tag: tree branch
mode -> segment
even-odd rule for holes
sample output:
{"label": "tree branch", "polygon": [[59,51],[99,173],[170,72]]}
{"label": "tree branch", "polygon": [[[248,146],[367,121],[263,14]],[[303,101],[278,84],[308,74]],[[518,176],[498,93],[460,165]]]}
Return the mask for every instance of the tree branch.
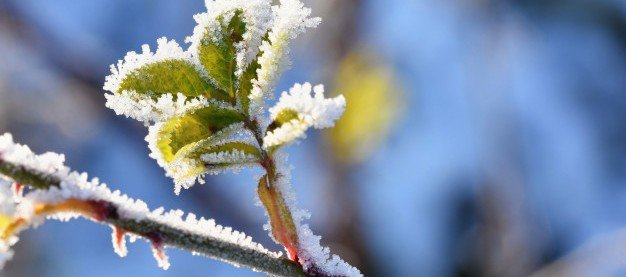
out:
{"label": "tree branch", "polygon": [[[307,276],[300,265],[285,258],[276,258],[254,249],[244,248],[240,245],[210,236],[204,236],[193,234],[181,229],[147,219],[138,220],[121,218],[117,212],[117,208],[114,204],[109,202],[109,211],[102,215],[101,221],[110,224],[127,232],[144,238],[150,241],[158,240],[161,244],[186,250],[205,255],[211,258],[247,267],[253,270],[276,276]],[[48,189],[52,187],[58,187],[61,181],[55,177],[3,160],[0,155],[0,174],[8,177],[21,184],[26,185],[34,189]]]}

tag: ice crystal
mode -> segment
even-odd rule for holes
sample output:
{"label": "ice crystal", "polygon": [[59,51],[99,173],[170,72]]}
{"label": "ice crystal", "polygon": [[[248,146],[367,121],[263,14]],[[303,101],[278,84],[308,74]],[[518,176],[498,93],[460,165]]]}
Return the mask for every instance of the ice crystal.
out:
{"label": "ice crystal", "polygon": [[314,95],[311,95],[312,88],[310,83],[303,84],[296,84],[287,92],[283,92],[277,104],[273,107],[269,109],[271,120],[276,120],[279,115],[284,111],[292,111],[297,113],[297,117],[283,124],[278,128],[272,131],[268,132],[264,139],[264,147],[269,147],[286,143],[305,136],[305,132],[310,126],[318,129],[332,127],[334,123],[342,114],[345,109],[345,98],[341,95],[331,99],[324,98],[324,89],[322,85],[318,85],[313,88]]}
{"label": "ice crystal", "polygon": [[124,91],[120,93],[105,94],[106,101],[106,106],[115,111],[117,115],[122,115],[148,124],[152,122],[162,122],[176,116],[180,116],[206,106],[212,105],[224,107],[230,107],[225,104],[220,102],[207,100],[204,96],[189,99],[179,92],[174,100],[174,94],[163,94],[156,100],[137,93],[133,91]]}
{"label": "ice crystal", "polygon": [[209,164],[230,164],[237,163],[235,164],[248,163],[253,163],[258,161],[258,157],[236,149],[232,151],[225,151],[214,153],[205,154],[201,155],[201,159],[205,162]]}

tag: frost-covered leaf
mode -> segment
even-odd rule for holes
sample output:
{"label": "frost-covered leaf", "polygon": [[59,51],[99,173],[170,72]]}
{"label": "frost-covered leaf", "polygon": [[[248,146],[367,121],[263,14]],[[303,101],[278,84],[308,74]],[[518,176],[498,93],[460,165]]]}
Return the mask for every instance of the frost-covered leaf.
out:
{"label": "frost-covered leaf", "polygon": [[225,100],[225,94],[217,89],[201,75],[201,74],[193,65],[186,61],[182,60],[165,60],[140,67],[127,75],[122,82],[118,92],[127,91],[133,91],[156,98],[162,94],[171,93],[181,93],[186,97],[204,96],[210,99],[214,98],[221,100]]}
{"label": "frost-covered leaf", "polygon": [[187,97],[203,96],[209,99],[227,100],[226,94],[218,89],[205,78],[198,63],[192,58],[191,54],[185,51],[173,40],[169,41],[165,38],[159,38],[157,42],[157,51],[153,53],[148,45],[142,45],[142,53],[130,52],[115,65],[111,66],[111,75],[106,77],[104,89],[116,94],[124,92],[132,92],[155,99],[164,94],[170,93],[175,95],[180,93]]}
{"label": "frost-covered leaf", "polygon": [[198,49],[200,63],[204,66],[209,75],[221,89],[229,93],[230,97],[234,97],[236,82],[236,57],[237,51],[236,44],[243,40],[243,35],[246,30],[246,25],[243,19],[241,10],[236,10],[229,19],[227,14],[218,17],[217,20],[220,24],[217,30],[206,29]]}
{"label": "frost-covered leaf", "polygon": [[278,102],[274,107],[270,108],[270,117],[272,121],[263,140],[263,147],[267,149],[272,149],[291,142],[299,138],[305,137],[305,132],[310,126],[318,129],[332,127],[334,123],[342,114],[345,108],[345,99],[341,95],[334,98],[324,98],[324,88],[320,84],[313,89],[315,95],[311,95],[312,87],[308,82],[304,84],[296,84],[287,92],[283,92]]}
{"label": "frost-covered leaf", "polygon": [[270,220],[271,233],[274,239],[284,246],[292,259],[296,259],[298,250],[298,236],[296,226],[287,203],[284,202],[284,197],[279,189],[275,186],[270,186],[267,181],[269,177],[266,175],[261,177],[258,184],[257,191],[259,198],[266,209]]}
{"label": "frost-covered leaf", "polygon": [[280,5],[273,8],[273,18],[267,40],[263,40],[259,48],[262,53],[258,59],[259,67],[257,71],[257,77],[254,81],[254,87],[249,97],[254,101],[258,101],[271,95],[272,87],[284,69],[289,66],[289,45],[291,41],[301,34],[308,28],[314,28],[321,22],[321,18],[317,17],[310,18],[311,9],[304,7],[303,3],[298,0],[281,0]]}
{"label": "frost-covered leaf", "polygon": [[171,119],[161,125],[157,141],[157,146],[163,158],[166,162],[171,162],[179,150],[188,145],[194,144],[207,138],[213,134],[232,124],[243,121],[244,119],[243,115],[235,110],[223,107],[209,106],[195,111],[192,113],[179,117]]}
{"label": "frost-covered leaf", "polygon": [[258,58],[250,64],[242,74],[240,78],[240,82],[237,90],[236,95],[239,106],[244,113],[245,114],[249,114],[250,103],[251,99],[249,97],[252,91],[253,87],[253,82],[257,77],[257,71],[259,67]]}
{"label": "frost-covered leaf", "polygon": [[290,109],[283,109],[278,113],[270,124],[267,129],[267,132],[272,132],[276,129],[293,120],[297,120],[299,119],[298,112],[294,110]]}

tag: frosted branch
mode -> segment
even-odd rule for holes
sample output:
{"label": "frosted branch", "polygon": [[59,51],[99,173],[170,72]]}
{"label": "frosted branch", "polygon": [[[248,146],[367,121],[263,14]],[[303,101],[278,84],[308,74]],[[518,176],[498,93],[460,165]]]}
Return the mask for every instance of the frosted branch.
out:
{"label": "frosted branch", "polygon": [[281,254],[268,251],[244,234],[215,224],[213,220],[197,219],[191,213],[183,220],[183,212],[178,210],[163,213],[163,207],[151,212],[141,200],[132,200],[118,191],[112,192],[96,179],[88,180],[86,174],[71,172],[63,164],[63,156],[52,153],[34,155],[27,146],[13,144],[10,135],[2,135],[0,139],[0,174],[33,189],[17,204],[14,226],[4,230],[4,239],[12,227],[14,232],[21,230],[20,224],[30,221],[38,223],[46,217],[64,220],[78,216],[84,217],[93,221],[108,224],[114,229],[113,240],[115,251],[122,256],[126,254],[124,239],[126,235],[140,237],[150,242],[160,266],[166,268],[170,265],[163,251],[165,247],[173,247],[182,249],[239,266],[244,266],[256,271],[278,276],[306,276],[301,266],[285,258]]}

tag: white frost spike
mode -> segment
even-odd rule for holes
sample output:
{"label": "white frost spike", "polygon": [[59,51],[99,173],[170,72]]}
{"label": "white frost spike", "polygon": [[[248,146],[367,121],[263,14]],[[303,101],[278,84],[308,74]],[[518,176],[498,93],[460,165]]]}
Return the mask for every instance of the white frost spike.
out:
{"label": "white frost spike", "polygon": [[142,95],[132,91],[125,91],[121,93],[105,94],[106,101],[105,106],[115,111],[117,115],[121,115],[138,120],[147,124],[153,122],[160,122],[165,121],[176,116],[180,116],[206,106],[213,105],[230,108],[231,107],[226,104],[212,100],[208,100],[202,96],[195,98],[187,98],[182,93],[177,93],[175,101],[173,94],[169,93],[161,95],[158,99],[155,100],[148,96]]}
{"label": "white frost spike", "polygon": [[126,256],[128,252],[126,244],[125,235],[125,231],[120,228],[115,226],[111,226],[113,230],[112,233],[112,243],[114,250],[115,253],[117,254],[121,257],[125,257]]}
{"label": "white frost spike", "polygon": [[156,260],[159,267],[165,270],[166,270],[170,267],[169,258],[166,254],[163,246],[161,243],[152,241],[151,244],[153,255]]}
{"label": "white frost spike", "polygon": [[277,104],[273,107],[269,109],[270,113],[270,119],[275,120],[280,113],[285,110],[289,110],[294,111],[298,114],[298,118],[285,123],[280,127],[267,134],[264,139],[264,147],[266,148],[291,142],[298,138],[305,137],[305,132],[310,126],[318,129],[332,127],[336,121],[340,118],[345,109],[345,98],[341,95],[334,98],[324,98],[324,89],[322,85],[315,86],[313,89],[315,95],[311,95],[311,83],[305,83],[303,84],[296,84],[287,92],[283,92]]}
{"label": "white frost spike", "polygon": [[255,162],[259,159],[255,156],[236,149],[230,152],[226,151],[221,151],[223,152],[205,154],[201,155],[201,159],[205,162],[209,164],[238,164],[251,163]]}
{"label": "white frost spike", "polygon": [[172,40],[169,41],[164,37],[157,39],[157,49],[155,53],[151,52],[150,46],[146,44],[142,45],[142,53],[137,53],[133,51],[128,52],[123,60],[119,60],[117,65],[111,65],[110,69],[112,74],[106,77],[103,89],[115,94],[118,92],[123,81],[126,76],[142,66],[166,60],[181,60],[186,61],[193,65],[202,72],[202,69],[196,61],[192,59],[190,54],[181,48],[176,41]]}
{"label": "white frost spike", "polygon": [[257,71],[258,79],[252,81],[254,85],[249,98],[255,102],[260,101],[264,96],[268,98],[273,85],[280,74],[289,64],[287,59],[289,52],[289,43],[308,28],[314,28],[318,26],[321,21],[320,17],[309,18],[312,10],[304,7],[303,3],[298,0],[282,0],[279,6],[273,7],[273,15],[274,19],[270,28],[269,37],[269,41],[263,41],[260,47],[261,55],[258,60],[260,67]]}

